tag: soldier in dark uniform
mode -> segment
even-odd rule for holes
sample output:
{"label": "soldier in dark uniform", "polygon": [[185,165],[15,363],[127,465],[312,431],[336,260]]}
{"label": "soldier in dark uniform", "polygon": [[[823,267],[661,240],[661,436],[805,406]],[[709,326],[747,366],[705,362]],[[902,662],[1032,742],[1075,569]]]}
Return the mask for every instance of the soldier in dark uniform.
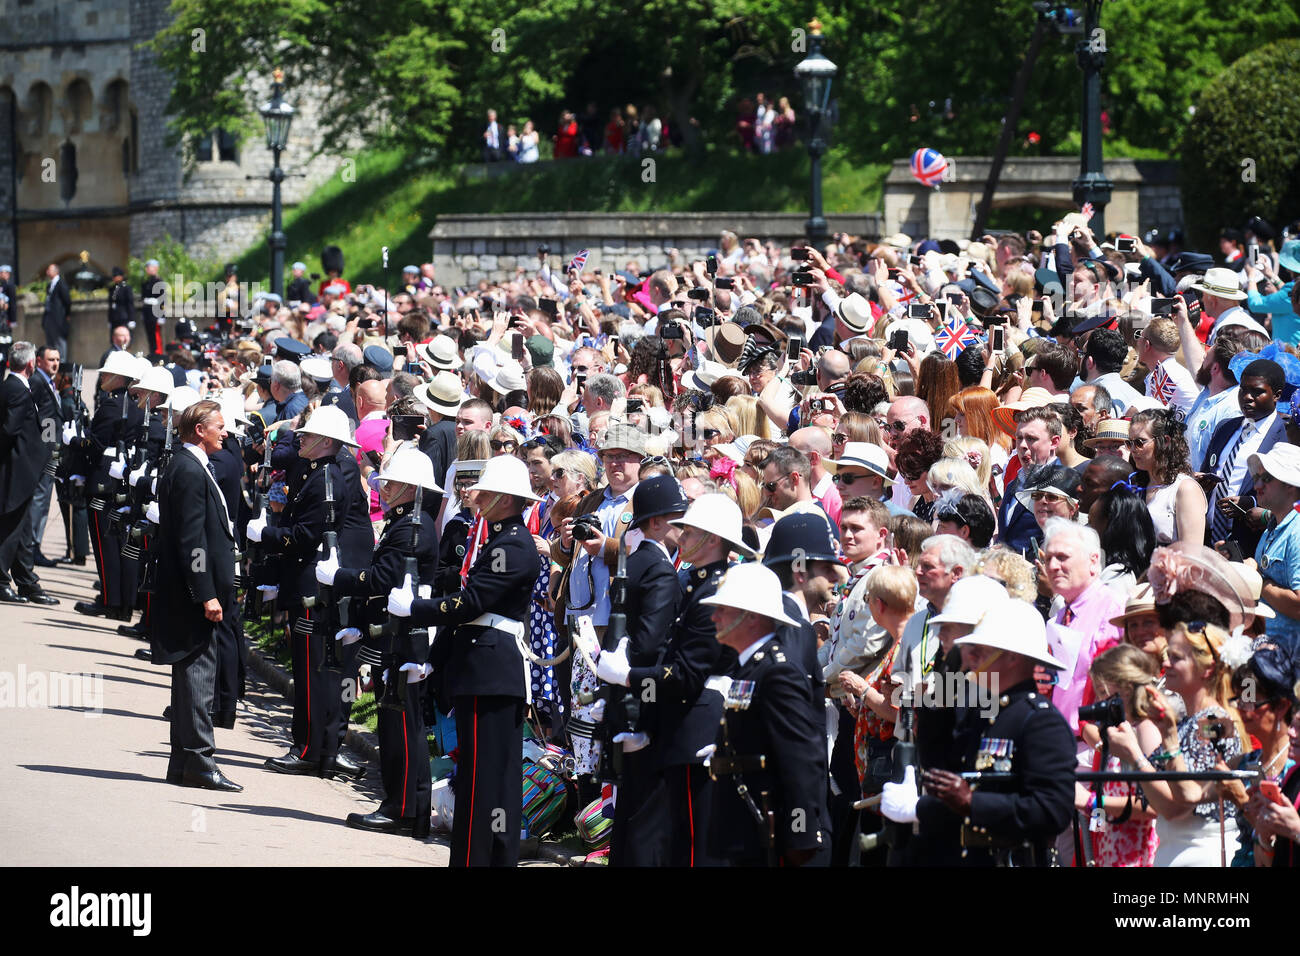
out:
{"label": "soldier in dark uniform", "polygon": [[318,596],[314,568],[327,524],[325,469],[329,468],[334,497],[335,526],[341,552],[340,562],[355,568],[368,562],[374,540],[368,518],[368,506],[353,456],[343,446],[355,447],[346,418],[338,408],[317,408],[308,422],[295,435],[302,464],[288,475],[288,506],[269,525],[267,515],[249,522],[245,532],[249,540],[261,544],[268,555],[280,555],[278,603],[294,617],[291,642],[295,693],[291,748],[285,755],[267,760],[267,767],[282,773],[330,775],[338,771],[360,777],[364,769],[338,752],[351,704],[342,695],[342,672],[321,668],[324,631],[316,632],[314,611],[303,602]]}
{"label": "soldier in dark uniform", "polygon": [[709,675],[719,672],[724,648],[717,641],[711,606],[702,602],[712,596],[729,565],[728,556],[733,550],[750,557],[754,553],[742,543],[742,517],[738,505],[724,494],[709,493],[692,502],[684,517],[671,522],[681,528],[678,544],[681,562],[691,565],[677,574],[684,602],[659,660],[652,666],[630,668],[629,686],[644,687],[652,680],[656,705],[652,712],[651,747],[664,782],[670,819],[667,865],[689,867],[716,863],[708,854],[707,836],[714,786],[700,753],[714,743],[723,712],[721,695],[702,692]]}
{"label": "soldier in dark uniform", "polygon": [[304,262],[299,261],[292,264],[292,277],[287,287],[286,298],[291,305],[295,303],[307,303],[314,306],[318,298],[311,288],[311,283],[306,274],[307,268]]}
{"label": "soldier in dark uniform", "polygon": [[377,712],[381,775],[385,798],[373,813],[347,815],[348,827],[390,833],[407,832],[421,840],[430,832],[431,778],[420,688],[428,674],[428,636],[425,630],[412,631],[409,646],[390,653],[385,638],[370,638],[367,628],[387,621],[386,604],[389,592],[402,586],[407,560],[413,553],[419,570],[415,587],[433,584],[438,541],[434,526],[422,513],[416,542],[415,501],[417,486],[436,496],[440,491],[428,458],[412,446],[397,450],[382,473],[380,494],[387,506],[385,525],[372,559],[365,568],[340,568],[336,556],[316,564],[316,579],[320,584],[334,587],[337,596],[352,596],[351,627],[343,633],[348,644],[360,640],[359,661],[369,664],[375,677],[375,696],[381,701],[389,697],[387,680],[408,682],[400,711],[381,705]]}
{"label": "soldier in dark uniform", "polygon": [[108,322],[111,330],[118,327],[126,327],[133,330],[135,326],[134,301],[131,287],[125,280],[125,273],[119,266],[112,269],[112,282],[109,288],[108,307]]}
{"label": "soldier in dark uniform", "polygon": [[[128,387],[140,370],[136,359],[124,352],[111,352],[99,372],[100,399],[88,433],[82,438],[74,439],[73,446],[82,456],[90,497],[90,533],[101,589],[100,598],[93,602],[78,602],[73,606],[78,613],[124,621],[130,620],[135,594],[124,594],[119,524],[111,518],[118,506],[116,499],[120,486],[125,486],[125,457],[129,437],[135,434],[144,421],[144,413],[128,398]],[[110,475],[116,463],[123,476],[120,480]]]}
{"label": "soldier in dark uniform", "polygon": [[437,567],[433,584],[435,593],[451,593],[461,587],[460,572],[465,559],[469,531],[473,523],[474,515],[466,500],[466,493],[480,477],[486,460],[455,461],[452,482],[461,507],[448,521],[442,532],[439,543]]}
{"label": "soldier in dark uniform", "polygon": [[520,791],[522,776],[521,732],[525,702],[529,692],[529,674],[521,651],[534,584],[541,570],[538,550],[521,515],[528,502],[535,500],[526,466],[516,457],[500,456],[490,459],[472,492],[476,509],[489,524],[487,536],[461,590],[429,599],[415,599],[408,588],[389,592],[388,613],[410,617],[413,625],[440,627],[429,658],[454,705],[459,751],[450,865],[455,866],[513,866],[517,864],[522,814]]}
{"label": "soldier in dark uniform", "polygon": [[[1050,865],[1054,840],[1069,824],[1074,805],[1075,742],[1065,718],[1038,692],[1033,672],[1038,665],[1059,669],[1063,666],[1049,654],[1042,617],[1027,602],[1013,600],[992,609],[970,635],[954,642],[962,650],[963,666],[990,694],[987,707],[966,706],[956,725],[945,766],[926,766],[921,778],[926,792],[918,797],[913,770],[909,769],[902,783],[885,784],[881,813],[898,823],[917,822],[927,856],[913,860],[920,865]],[[962,775],[976,772],[990,775],[970,782]]]}
{"label": "soldier in dark uniform", "polygon": [[666,791],[655,752],[649,748],[653,709],[658,693],[653,675],[633,684],[629,678],[631,667],[652,668],[662,657],[684,593],[671,558],[678,532],[669,519],[685,515],[689,503],[675,478],[662,474],[639,482],[633,494],[629,533],[640,529],[644,539],[626,559],[626,635],[616,648],[607,647],[599,657],[596,676],[610,685],[604,723],[617,786],[609,863],[613,866],[661,866],[666,864],[670,829]]}
{"label": "soldier in dark uniform", "polygon": [[715,594],[702,602],[713,607],[718,642],[731,651],[720,659],[729,673],[710,680],[708,686],[723,695],[725,709],[709,768],[716,783],[710,824],[709,843],[712,856],[738,866],[799,866],[829,854],[830,835],[825,828],[826,751],[824,723],[810,705],[804,665],[786,652],[775,632],[782,625],[794,625],[781,606],[779,582],[773,572],[759,564],[736,565],[724,575]]}
{"label": "soldier in dark uniform", "polygon": [[141,288],[141,314],[144,325],[147,346],[151,353],[163,354],[162,327],[165,322],[165,312],[167,285],[159,276],[159,262],[155,259],[148,259],[145,264],[145,273]]}

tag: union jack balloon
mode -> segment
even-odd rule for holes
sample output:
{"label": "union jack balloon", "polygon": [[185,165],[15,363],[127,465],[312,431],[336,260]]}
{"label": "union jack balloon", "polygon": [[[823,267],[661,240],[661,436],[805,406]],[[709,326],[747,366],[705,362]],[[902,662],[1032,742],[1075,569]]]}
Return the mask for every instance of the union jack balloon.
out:
{"label": "union jack balloon", "polygon": [[946,158],[934,149],[928,148],[919,148],[913,154],[911,160],[911,173],[916,180],[928,187],[937,187],[947,169],[948,164]]}

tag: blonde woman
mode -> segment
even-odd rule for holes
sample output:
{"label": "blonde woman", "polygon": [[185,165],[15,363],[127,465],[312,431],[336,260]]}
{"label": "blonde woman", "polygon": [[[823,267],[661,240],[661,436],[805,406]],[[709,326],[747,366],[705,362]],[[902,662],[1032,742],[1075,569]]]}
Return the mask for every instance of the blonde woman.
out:
{"label": "blonde woman", "polygon": [[987,488],[981,485],[977,474],[965,458],[954,458],[944,457],[934,463],[930,468],[927,475],[927,482],[931,491],[936,497],[951,489],[956,488],[963,492],[981,496],[987,500],[992,510],[992,503],[989,499]]}
{"label": "blonde woman", "polygon": [[1001,545],[994,545],[985,552],[980,562],[979,573],[1003,584],[1011,598],[1032,603],[1038,599],[1037,577],[1033,565],[1021,555],[1008,549]]}
{"label": "blonde woman", "polygon": [[512,427],[502,424],[494,427],[488,432],[490,451],[490,456],[495,457],[499,455],[518,455],[523,441],[522,435]]}
{"label": "blonde woman", "polygon": [[944,446],[943,452],[946,459],[963,459],[974,469],[978,482],[984,490],[982,494],[992,502],[995,488],[992,482],[992,469],[993,461],[989,446],[981,439],[971,436],[960,436],[948,440]]}
{"label": "blonde woman", "polygon": [[769,418],[759,409],[757,397],[749,395],[736,395],[728,399],[724,408],[734,416],[738,435],[753,435],[766,440],[771,437]]}
{"label": "blonde woman", "polygon": [[694,419],[694,429],[696,442],[701,448],[704,457],[708,460],[715,457],[717,453],[711,451],[716,445],[733,442],[736,436],[735,423],[724,408],[716,406],[697,414]]}

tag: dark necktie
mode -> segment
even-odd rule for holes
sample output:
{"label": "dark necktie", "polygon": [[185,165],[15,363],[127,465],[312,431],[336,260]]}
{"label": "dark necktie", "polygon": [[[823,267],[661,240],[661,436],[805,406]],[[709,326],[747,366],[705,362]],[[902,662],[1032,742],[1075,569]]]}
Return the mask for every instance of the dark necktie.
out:
{"label": "dark necktie", "polygon": [[206,465],[206,469],[213,479],[214,483],[217,483],[217,476],[213,464],[209,461]]}

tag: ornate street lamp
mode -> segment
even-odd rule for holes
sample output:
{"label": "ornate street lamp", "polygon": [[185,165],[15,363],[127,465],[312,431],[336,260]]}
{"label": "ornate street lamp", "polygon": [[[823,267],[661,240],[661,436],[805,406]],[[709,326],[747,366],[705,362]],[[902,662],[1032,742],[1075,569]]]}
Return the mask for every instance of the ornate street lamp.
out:
{"label": "ornate street lamp", "polygon": [[828,230],[822,209],[822,187],[821,158],[828,148],[824,134],[833,79],[838,67],[820,52],[823,40],[820,22],[815,19],[808,24],[810,31],[810,52],[794,69],[795,76],[801,81],[804,93],[804,106],[809,116],[809,138],[807,146],[811,161],[811,186],[810,217],[806,224],[806,233],[810,243],[820,247],[826,239]]}
{"label": "ornate street lamp", "polygon": [[282,227],[281,185],[285,177],[280,165],[280,154],[287,146],[294,108],[282,99],[283,85],[283,71],[277,68],[273,74],[274,79],[271,100],[262,106],[259,111],[265,123],[267,147],[273,152],[273,168],[269,177],[273,185],[272,210],[273,215],[270,241],[271,253],[271,290],[278,295],[284,296],[284,259],[286,240]]}
{"label": "ornate street lamp", "polygon": [[1083,33],[1076,47],[1076,57],[1084,76],[1081,116],[1081,131],[1082,139],[1080,176],[1072,183],[1074,202],[1080,206],[1090,202],[1095,209],[1090,225],[1093,234],[1100,238],[1105,234],[1104,213],[1112,193],[1113,183],[1105,175],[1103,158],[1100,108],[1101,76],[1107,46],[1104,33],[1098,26],[1102,0],[1085,0],[1086,11]]}

